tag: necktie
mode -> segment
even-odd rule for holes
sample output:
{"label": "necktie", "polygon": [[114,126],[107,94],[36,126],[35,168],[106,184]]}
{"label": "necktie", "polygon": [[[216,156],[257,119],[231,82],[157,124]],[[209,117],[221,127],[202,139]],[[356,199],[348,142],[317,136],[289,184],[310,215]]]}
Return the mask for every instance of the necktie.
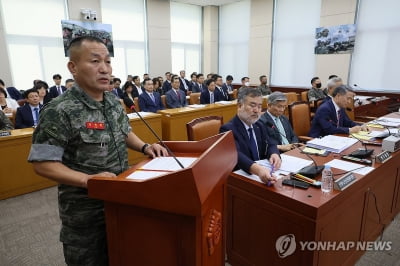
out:
{"label": "necktie", "polygon": [[252,158],[254,161],[259,160],[259,157],[257,147],[253,134],[253,129],[251,128],[248,129],[249,135],[249,146],[251,151],[252,157]]}
{"label": "necktie", "polygon": [[340,125],[340,121],[341,123],[340,118],[341,118],[340,114],[340,110],[338,111],[337,112],[337,127],[341,126]]}
{"label": "necktie", "polygon": [[62,93],[61,87],[59,86],[57,86],[59,95],[63,94]]}
{"label": "necktie", "polygon": [[280,120],[277,116],[275,119],[275,123],[281,135],[282,143],[284,145],[289,144],[289,142],[286,136],[286,133]]}
{"label": "necktie", "polygon": [[153,93],[150,93],[150,97],[155,104],[155,99]]}
{"label": "necktie", "polygon": [[177,97],[180,102],[180,95],[179,91],[176,91]]}
{"label": "necktie", "polygon": [[35,115],[34,120],[34,125],[36,126],[38,123],[39,115],[39,111],[38,113],[39,109],[38,107],[35,107],[34,110]]}
{"label": "necktie", "polygon": [[210,103],[214,103],[214,93],[210,93]]}

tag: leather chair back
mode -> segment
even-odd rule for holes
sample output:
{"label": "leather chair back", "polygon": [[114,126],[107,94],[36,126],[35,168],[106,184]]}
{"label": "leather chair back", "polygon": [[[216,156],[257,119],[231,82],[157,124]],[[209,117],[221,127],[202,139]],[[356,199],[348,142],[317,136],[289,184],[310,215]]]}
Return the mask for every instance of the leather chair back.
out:
{"label": "leather chair back", "polygon": [[194,119],[186,124],[188,140],[191,141],[196,141],[213,136],[218,134],[220,128],[223,123],[223,117],[219,116],[205,116],[207,117],[202,117]]}

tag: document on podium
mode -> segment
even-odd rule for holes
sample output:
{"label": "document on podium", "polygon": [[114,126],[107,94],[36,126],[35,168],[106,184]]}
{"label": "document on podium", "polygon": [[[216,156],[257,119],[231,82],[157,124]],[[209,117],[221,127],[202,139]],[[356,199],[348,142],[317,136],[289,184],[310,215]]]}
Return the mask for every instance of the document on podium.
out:
{"label": "document on podium", "polygon": [[[182,169],[173,157],[156,157],[134,172],[127,177],[127,179],[131,179],[137,181],[144,181],[159,177],[168,173]],[[197,157],[177,157],[177,158],[185,168],[189,167],[193,162],[197,160]]]}
{"label": "document on podium", "polygon": [[330,152],[339,153],[346,149],[355,144],[358,140],[354,138],[336,136],[332,135],[329,135],[322,138],[315,138],[307,142],[307,146],[314,148],[321,149],[325,149]]}

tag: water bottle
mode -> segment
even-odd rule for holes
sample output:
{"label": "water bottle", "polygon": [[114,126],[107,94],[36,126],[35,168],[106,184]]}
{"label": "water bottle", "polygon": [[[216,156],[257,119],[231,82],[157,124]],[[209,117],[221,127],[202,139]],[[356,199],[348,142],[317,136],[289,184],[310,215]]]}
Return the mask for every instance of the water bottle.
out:
{"label": "water bottle", "polygon": [[321,188],[322,192],[326,193],[330,193],[332,191],[333,187],[333,174],[330,166],[329,165],[325,165],[323,172],[322,170]]}

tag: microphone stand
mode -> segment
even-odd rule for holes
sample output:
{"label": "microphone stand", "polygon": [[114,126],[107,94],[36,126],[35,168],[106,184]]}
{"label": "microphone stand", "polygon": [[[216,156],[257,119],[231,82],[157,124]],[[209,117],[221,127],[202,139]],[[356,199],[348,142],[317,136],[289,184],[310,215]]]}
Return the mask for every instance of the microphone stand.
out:
{"label": "microphone stand", "polygon": [[162,140],[157,134],[143,118],[137,110],[136,110],[134,105],[133,105],[129,108],[132,110],[136,113],[141,120],[152,133],[158,140],[162,145],[174,159],[183,170],[185,168],[182,163],[178,160],[174,154],[169,148]]}
{"label": "microphone stand", "polygon": [[374,151],[373,149],[367,149],[366,143],[365,143],[354,135],[353,134],[349,134],[364,146],[364,149],[360,149],[356,150],[349,154],[351,156],[356,157],[362,159],[371,156]]}

